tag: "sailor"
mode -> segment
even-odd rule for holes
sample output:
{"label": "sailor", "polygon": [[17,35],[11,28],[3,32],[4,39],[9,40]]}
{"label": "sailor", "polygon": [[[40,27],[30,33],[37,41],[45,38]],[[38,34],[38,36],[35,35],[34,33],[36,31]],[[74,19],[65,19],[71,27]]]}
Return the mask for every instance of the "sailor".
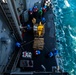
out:
{"label": "sailor", "polygon": [[27,30],[31,30],[31,27],[29,23],[27,26]]}
{"label": "sailor", "polygon": [[45,6],[46,0],[44,0],[43,5],[44,6]]}
{"label": "sailor", "polygon": [[45,6],[47,6],[47,11],[50,7],[51,1],[49,0],[45,2]]}
{"label": "sailor", "polygon": [[51,51],[48,55],[49,55],[50,58],[51,56],[52,58],[53,54]]}
{"label": "sailor", "polygon": [[39,17],[41,20],[41,18],[43,14],[42,7],[41,7],[38,13],[39,13]]}
{"label": "sailor", "polygon": [[50,6],[51,2],[49,0],[47,6],[49,10]]}
{"label": "sailor", "polygon": [[24,13],[20,14],[19,18],[22,25],[24,25],[24,19],[23,14]]}
{"label": "sailor", "polygon": [[43,25],[46,21],[46,20],[43,16],[41,19]]}
{"label": "sailor", "polygon": [[33,25],[36,24],[36,19],[34,17],[32,20]]}
{"label": "sailor", "polygon": [[43,13],[43,17],[46,12],[46,8],[48,7],[44,6],[42,9]]}
{"label": "sailor", "polygon": [[36,6],[34,6],[33,11],[34,17],[37,18],[38,16],[38,7]]}
{"label": "sailor", "polygon": [[31,7],[28,12],[29,16],[29,20],[32,20],[33,16],[33,9]]}
{"label": "sailor", "polygon": [[24,34],[26,32],[25,28],[27,27],[23,26],[20,25],[20,29]]}
{"label": "sailor", "polygon": [[19,49],[21,46],[22,45],[18,42],[16,42],[16,45]]}
{"label": "sailor", "polygon": [[36,55],[40,55],[41,54],[40,50],[36,50],[35,53]]}
{"label": "sailor", "polygon": [[55,49],[54,52],[54,56],[58,55],[58,50]]}

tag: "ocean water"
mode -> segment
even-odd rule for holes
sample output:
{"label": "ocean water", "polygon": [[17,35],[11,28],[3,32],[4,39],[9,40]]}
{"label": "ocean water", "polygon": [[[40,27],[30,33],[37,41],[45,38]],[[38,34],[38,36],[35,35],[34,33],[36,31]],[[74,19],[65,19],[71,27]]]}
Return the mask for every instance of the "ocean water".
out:
{"label": "ocean water", "polygon": [[76,75],[76,0],[52,0],[53,7],[53,11],[56,17],[55,18],[56,33],[56,40],[58,41],[56,45],[56,46],[59,51],[59,55],[61,56],[62,62],[61,64],[64,69],[64,71],[69,72],[70,75]]}

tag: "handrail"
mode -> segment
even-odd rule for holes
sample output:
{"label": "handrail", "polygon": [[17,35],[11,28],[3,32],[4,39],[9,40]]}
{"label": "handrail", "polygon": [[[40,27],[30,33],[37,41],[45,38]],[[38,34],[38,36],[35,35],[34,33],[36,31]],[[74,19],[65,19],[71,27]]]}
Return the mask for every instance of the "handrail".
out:
{"label": "handrail", "polygon": [[[2,11],[2,12],[4,15],[9,24],[8,26],[11,31],[13,31],[13,27],[12,27],[10,22],[9,21],[7,17],[1,4],[0,2],[0,7]],[[9,27],[9,25],[10,25],[10,26]]]}
{"label": "handrail", "polygon": [[39,71],[41,72],[31,71],[29,72],[12,72],[9,74],[14,75],[28,75],[26,74],[31,75],[33,75],[38,74],[36,75],[40,74],[44,74],[51,75],[49,74],[58,75],[70,75],[66,72],[60,73],[48,72],[43,72]]}
{"label": "handrail", "polygon": [[[64,68],[62,67],[63,66],[62,59],[59,54],[57,56],[55,56],[55,58],[57,63],[57,66],[60,67],[60,69],[62,70],[62,72],[64,72]],[[51,2],[52,7],[54,7],[54,4],[53,3],[54,3],[54,1],[53,0]],[[53,14],[56,14],[53,12]],[[56,26],[55,26],[55,29],[56,29]],[[54,23],[55,24],[55,22]],[[60,65],[60,64],[62,64]],[[56,3],[56,2],[55,2]],[[52,9],[53,10],[53,9]],[[56,16],[55,17],[56,17]],[[62,66],[61,66],[62,65]]]}
{"label": "handrail", "polygon": [[[17,25],[16,26],[20,39],[21,42],[22,40],[22,38],[20,32],[19,25],[20,27],[20,22],[18,18],[16,10],[15,5],[13,0],[10,0],[10,2],[11,2],[14,13],[14,15],[17,21]],[[9,2],[9,1],[8,0],[8,2]]]}
{"label": "handrail", "polygon": [[18,53],[13,66],[11,72],[13,72],[16,68],[18,62],[21,54],[21,48]]}
{"label": "handrail", "polygon": [[17,15],[15,5],[13,0],[11,0],[11,1],[15,14],[17,20],[19,25],[20,25],[20,22]]}
{"label": "handrail", "polygon": [[[16,38],[15,39],[19,41],[20,40],[21,41],[21,39],[18,39],[18,36],[20,37],[19,33],[14,31],[14,28],[12,26],[4,10],[4,8],[2,7],[2,4],[1,4],[2,2],[0,1],[0,7],[2,11],[2,14],[5,16],[6,19],[8,24],[7,24],[11,32],[13,32]],[[17,30],[17,29],[16,29]],[[17,34],[16,34],[17,33]],[[18,36],[17,35],[18,35]]]}
{"label": "handrail", "polygon": [[[11,25],[11,24],[8,19],[2,6],[0,2],[0,6],[1,10],[0,13],[2,10],[2,13],[6,19],[8,24],[7,24],[10,30],[10,31],[14,33],[14,30],[12,26]],[[15,38],[17,41],[17,38],[15,34],[14,34],[16,38]]]}
{"label": "handrail", "polygon": [[8,67],[11,61],[14,56],[15,52],[13,55],[12,53],[11,59],[10,59],[8,64],[6,65],[5,72],[7,71],[7,67]]}

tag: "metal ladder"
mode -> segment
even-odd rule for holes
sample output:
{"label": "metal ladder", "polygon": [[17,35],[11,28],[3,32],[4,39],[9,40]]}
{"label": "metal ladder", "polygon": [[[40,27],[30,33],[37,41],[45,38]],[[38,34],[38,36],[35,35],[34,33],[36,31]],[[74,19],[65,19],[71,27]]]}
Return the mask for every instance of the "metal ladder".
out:
{"label": "metal ladder", "polygon": [[8,3],[3,3],[2,0],[0,0],[0,6],[2,10],[5,15],[5,16],[7,19],[10,26],[9,26],[11,30],[15,35],[16,38],[20,40],[19,38],[19,34],[16,26],[12,16],[9,8]]}

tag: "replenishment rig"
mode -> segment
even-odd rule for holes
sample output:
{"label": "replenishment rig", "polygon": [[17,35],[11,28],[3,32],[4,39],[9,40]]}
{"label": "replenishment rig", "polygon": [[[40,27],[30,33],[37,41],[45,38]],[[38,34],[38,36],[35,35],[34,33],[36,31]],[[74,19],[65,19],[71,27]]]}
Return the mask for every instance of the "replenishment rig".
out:
{"label": "replenishment rig", "polygon": [[[52,9],[52,2],[49,0],[23,0],[18,4],[19,1],[17,0],[0,0],[0,13],[1,13],[8,23],[8,27],[11,33],[10,35],[14,36],[15,46],[15,50],[12,52],[8,62],[7,63],[4,67],[0,68],[1,70],[0,71],[2,75],[68,75],[67,71],[66,73],[60,66],[59,63],[60,56],[59,58],[58,50],[56,48],[55,26],[54,21],[55,16]],[[1,42],[7,43],[7,39],[3,38],[2,37]],[[18,7],[19,5],[20,3],[20,7]],[[22,36],[21,34],[22,32]]]}

